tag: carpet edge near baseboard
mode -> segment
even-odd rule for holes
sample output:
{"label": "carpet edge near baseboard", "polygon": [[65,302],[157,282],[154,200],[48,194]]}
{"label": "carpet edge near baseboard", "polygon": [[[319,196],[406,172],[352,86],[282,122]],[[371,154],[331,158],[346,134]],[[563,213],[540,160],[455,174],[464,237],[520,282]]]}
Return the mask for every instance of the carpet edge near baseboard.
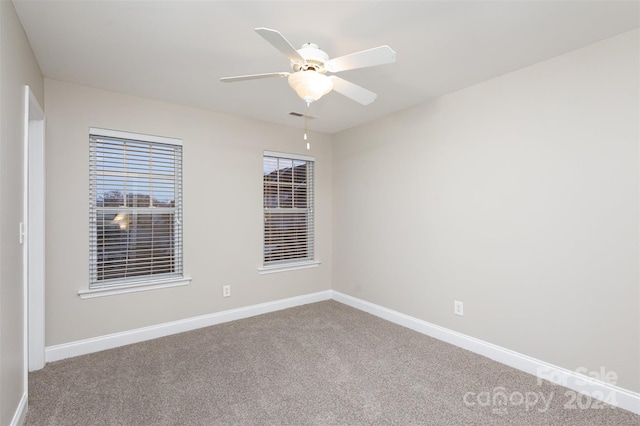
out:
{"label": "carpet edge near baseboard", "polygon": [[566,369],[476,338],[436,325],[336,291],[332,291],[332,299],[352,307],[402,326],[480,355],[534,376],[541,380],[546,380],[590,397],[640,415],[640,394]]}
{"label": "carpet edge near baseboard", "polygon": [[45,347],[45,362],[51,362],[166,336],[303,305],[328,300],[333,300],[418,332],[467,350],[537,377],[541,380],[547,380],[577,392],[608,403],[640,415],[640,394],[566,369],[472,337],[363,300],[334,290],[333,289],[209,314],[77,341]]}
{"label": "carpet edge near baseboard", "polygon": [[237,320],[289,308],[331,299],[331,290],[319,292],[247,306],[164,323],[86,339],[45,347],[45,362],[51,362],[73,357],[83,355],[162,337]]}

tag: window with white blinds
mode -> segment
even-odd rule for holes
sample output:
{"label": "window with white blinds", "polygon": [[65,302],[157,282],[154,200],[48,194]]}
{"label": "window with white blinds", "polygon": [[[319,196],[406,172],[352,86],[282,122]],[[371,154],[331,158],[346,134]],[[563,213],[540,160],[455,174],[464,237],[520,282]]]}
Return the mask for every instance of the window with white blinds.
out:
{"label": "window with white blinds", "polygon": [[145,282],[182,277],[182,140],[91,128],[90,137],[90,289],[137,284]]}
{"label": "window with white blinds", "polygon": [[263,197],[264,219],[264,266],[290,263],[314,261],[314,204],[313,171],[314,159],[311,157],[265,152],[263,159]]}

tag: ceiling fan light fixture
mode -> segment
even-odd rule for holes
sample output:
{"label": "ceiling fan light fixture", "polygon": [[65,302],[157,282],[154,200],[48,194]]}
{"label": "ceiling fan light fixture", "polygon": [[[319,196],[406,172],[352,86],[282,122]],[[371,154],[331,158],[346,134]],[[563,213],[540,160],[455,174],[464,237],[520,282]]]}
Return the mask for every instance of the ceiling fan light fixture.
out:
{"label": "ceiling fan light fixture", "polygon": [[333,86],[333,81],[328,76],[314,71],[311,70],[307,71],[301,71],[293,73],[288,76],[288,84],[295,90],[299,97],[309,103],[316,101],[324,95],[332,90]]}

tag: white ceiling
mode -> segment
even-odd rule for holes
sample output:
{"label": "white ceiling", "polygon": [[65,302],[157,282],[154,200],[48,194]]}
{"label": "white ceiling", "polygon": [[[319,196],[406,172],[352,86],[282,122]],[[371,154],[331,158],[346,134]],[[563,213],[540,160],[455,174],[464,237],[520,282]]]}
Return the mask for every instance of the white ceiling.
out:
{"label": "white ceiling", "polygon": [[339,73],[341,77],[377,93],[379,97],[371,105],[363,106],[336,93],[330,93],[311,105],[311,114],[319,117],[308,124],[312,130],[334,133],[586,45],[638,27],[640,12],[638,1],[317,1],[142,1],[112,0],[108,1],[14,0],[15,7],[45,77],[301,128],[304,120],[287,115],[292,111],[304,112],[305,106],[284,79],[278,78],[221,84],[220,77],[290,70],[288,60],[254,31],[257,26],[277,29],[298,49],[304,42],[313,42],[333,57],[387,44],[397,52],[397,63]]}

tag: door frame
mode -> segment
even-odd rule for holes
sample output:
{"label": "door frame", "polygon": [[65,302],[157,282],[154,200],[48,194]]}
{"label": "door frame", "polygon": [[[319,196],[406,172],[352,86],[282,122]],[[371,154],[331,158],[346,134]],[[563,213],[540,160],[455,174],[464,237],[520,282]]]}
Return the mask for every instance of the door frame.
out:
{"label": "door frame", "polygon": [[28,372],[43,368],[45,363],[44,313],[45,281],[45,166],[45,116],[42,108],[28,85],[24,87],[24,133],[23,210],[23,222],[21,230],[21,239],[23,243],[24,332],[24,368],[25,392],[28,385]]}

